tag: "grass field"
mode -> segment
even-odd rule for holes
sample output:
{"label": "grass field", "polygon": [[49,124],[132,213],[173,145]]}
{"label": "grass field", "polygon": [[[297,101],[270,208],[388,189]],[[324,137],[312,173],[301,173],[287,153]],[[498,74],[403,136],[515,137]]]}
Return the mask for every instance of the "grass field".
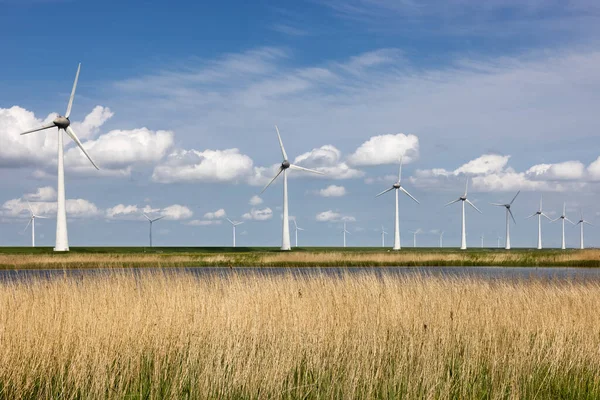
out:
{"label": "grass field", "polygon": [[340,398],[583,399],[600,398],[600,288],[599,284],[538,281],[489,282],[471,278],[408,277],[362,272],[336,278],[319,274],[301,277],[287,275],[235,274],[198,278],[188,274],[108,272],[100,275],[0,283],[0,398],[104,398],[108,399],[193,398],[278,398],[299,399]]}
{"label": "grass field", "polygon": [[309,267],[318,266],[322,267],[341,266],[345,267],[384,266],[565,266],[600,267],[600,249],[581,250],[561,250],[551,249],[545,250],[515,249],[508,251],[496,249],[471,249],[463,252],[457,249],[419,248],[407,248],[397,252],[379,248],[301,248],[288,252],[281,252],[276,248],[137,248],[119,247],[99,248],[74,248],[68,253],[53,253],[51,248],[0,248],[0,268],[7,269],[72,268],[85,268],[170,267],[234,266],[239,267]]}

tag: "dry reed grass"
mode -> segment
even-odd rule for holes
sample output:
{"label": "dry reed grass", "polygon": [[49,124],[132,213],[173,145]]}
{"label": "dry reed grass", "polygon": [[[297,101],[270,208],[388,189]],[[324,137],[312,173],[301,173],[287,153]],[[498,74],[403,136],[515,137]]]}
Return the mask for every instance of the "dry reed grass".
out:
{"label": "dry reed grass", "polygon": [[0,283],[0,398],[462,398],[599,398],[600,386],[600,286],[589,283],[554,283],[537,281],[491,282],[471,278],[405,277],[365,272],[337,277],[318,275],[295,277],[291,275],[270,276],[250,273],[197,277],[182,273],[110,273],[100,275]]}

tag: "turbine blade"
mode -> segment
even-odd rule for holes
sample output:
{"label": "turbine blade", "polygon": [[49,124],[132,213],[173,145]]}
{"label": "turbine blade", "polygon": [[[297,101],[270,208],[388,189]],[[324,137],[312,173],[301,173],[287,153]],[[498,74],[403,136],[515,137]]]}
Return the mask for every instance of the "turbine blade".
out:
{"label": "turbine blade", "polygon": [[412,199],[418,204],[420,204],[421,203],[406,190],[402,187],[400,187],[400,190],[403,192]]}
{"label": "turbine blade", "polygon": [[552,222],[551,218],[549,217],[544,213],[540,214]]}
{"label": "turbine blade", "polygon": [[537,212],[525,218],[526,219],[532,218],[533,217],[537,215],[538,215]]}
{"label": "turbine blade", "polygon": [[322,172],[318,171],[302,167],[299,166],[294,164],[290,164],[290,168],[296,170],[309,172],[318,174],[322,175],[326,175]]}
{"label": "turbine blade", "polygon": [[151,220],[144,212],[143,215],[147,220],[151,222]]}
{"label": "turbine blade", "polygon": [[378,197],[394,189],[394,187],[392,187],[390,188],[385,190],[375,196],[376,197]]}
{"label": "turbine blade", "polygon": [[275,176],[263,189],[261,192],[261,194],[272,184],[283,171],[283,168],[280,167],[277,174]]}
{"label": "turbine blade", "polygon": [[65,118],[69,118],[71,111],[73,103],[77,85],[81,66],[81,63],[79,63],[76,75],[71,94],[67,109],[66,111]]}
{"label": "turbine blade", "polygon": [[565,220],[574,225],[575,225],[572,221],[565,217]]}
{"label": "turbine blade", "polygon": [[47,124],[39,128],[34,129],[21,133],[20,134],[20,135],[24,135],[39,131],[51,128],[56,126],[54,123],[54,122]]}
{"label": "turbine blade", "polygon": [[512,212],[510,209],[511,208],[507,208],[508,211],[514,223],[516,224],[516,221]]}
{"label": "turbine blade", "polygon": [[234,225],[236,224],[231,220],[228,218],[225,219],[231,224]]}
{"label": "turbine blade", "polygon": [[466,181],[465,190],[464,197],[467,197],[468,189],[468,184],[469,180],[468,177]]}
{"label": "turbine blade", "polygon": [[79,139],[76,135],[72,128],[69,125],[66,129],[67,134],[73,139],[94,167],[98,170],[99,170],[99,168],[94,162],[83,146]]}
{"label": "turbine blade", "polygon": [[460,197],[459,199],[452,201],[444,205],[446,206],[456,203],[461,200]]}
{"label": "turbine blade", "polygon": [[32,222],[32,218],[29,218],[28,224],[26,226],[23,230],[22,232],[24,233],[27,229],[31,223]]}
{"label": "turbine blade", "polygon": [[400,158],[399,172],[398,175],[398,183],[402,182],[401,181],[402,170],[403,158],[404,154],[402,154]]}
{"label": "turbine blade", "polygon": [[243,221],[241,222],[237,222],[236,221],[235,226],[238,226],[244,223]]}
{"label": "turbine blade", "polygon": [[483,213],[471,202],[469,201],[471,200],[466,199],[465,201],[476,210],[481,214]]}
{"label": "turbine blade", "polygon": [[160,220],[166,217],[167,216],[163,216],[159,217],[151,221],[151,222],[155,222]]}
{"label": "turbine blade", "polygon": [[51,219],[50,217],[42,216],[35,215],[35,218],[47,219]]}
{"label": "turbine blade", "polygon": [[506,206],[505,204],[497,203],[489,203],[492,205],[497,206],[501,206],[505,207]]}
{"label": "turbine blade", "polygon": [[27,203],[27,204],[30,211],[33,216],[34,214],[34,212],[28,200]]}
{"label": "turbine blade", "polygon": [[542,205],[543,195],[541,195],[540,198],[540,206],[539,210],[541,213],[542,209]]}
{"label": "turbine blade", "polygon": [[560,217],[559,217],[555,219],[551,219],[550,222],[552,223],[560,219]]}
{"label": "turbine blade", "polygon": [[584,220],[583,223],[586,224],[590,225],[591,226],[595,226],[593,224],[589,222]]}
{"label": "turbine blade", "polygon": [[297,223],[295,219],[293,219],[294,226],[298,229],[298,227]]}
{"label": "turbine blade", "polygon": [[509,204],[512,205],[515,200],[520,193],[520,189]]}
{"label": "turbine blade", "polygon": [[282,142],[282,141],[277,125],[275,125],[275,128],[277,133],[278,139],[282,153],[284,160],[288,160],[288,158]]}

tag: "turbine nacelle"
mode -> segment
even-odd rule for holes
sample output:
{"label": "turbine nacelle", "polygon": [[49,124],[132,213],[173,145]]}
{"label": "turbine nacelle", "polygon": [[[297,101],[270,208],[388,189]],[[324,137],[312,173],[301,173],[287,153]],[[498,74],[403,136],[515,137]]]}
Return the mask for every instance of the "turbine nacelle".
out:
{"label": "turbine nacelle", "polygon": [[393,184],[393,188],[396,189],[400,189],[401,185],[398,181],[397,183]]}
{"label": "turbine nacelle", "polygon": [[69,119],[69,118],[64,117],[62,116],[58,116],[53,122],[55,126],[56,126],[61,129],[66,130],[68,126],[69,127],[71,123]]}
{"label": "turbine nacelle", "polygon": [[284,160],[281,165],[281,169],[286,169],[290,168],[291,165],[289,161],[288,160]]}

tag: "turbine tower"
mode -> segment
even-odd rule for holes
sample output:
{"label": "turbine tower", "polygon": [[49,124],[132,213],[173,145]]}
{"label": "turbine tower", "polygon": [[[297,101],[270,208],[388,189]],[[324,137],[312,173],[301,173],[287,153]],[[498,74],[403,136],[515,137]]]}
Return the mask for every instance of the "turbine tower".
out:
{"label": "turbine tower", "polygon": [[29,202],[27,200],[27,204],[30,211],[30,216],[29,221],[25,228],[23,232],[25,232],[31,223],[32,229],[32,247],[35,247],[35,219],[38,218],[44,219],[48,219],[48,217],[40,216],[35,214]]}
{"label": "turbine tower", "polygon": [[298,247],[298,231],[303,231],[306,229],[300,228],[297,224],[295,217],[293,220],[295,227],[295,247]]}
{"label": "turbine tower", "polygon": [[395,214],[394,237],[394,245],[393,250],[400,250],[401,248],[400,240],[399,217],[398,196],[398,192],[401,191],[408,196],[417,203],[420,204],[418,200],[411,195],[401,184],[401,176],[402,170],[403,156],[401,156],[400,161],[398,176],[398,181],[392,185],[392,187],[376,195],[378,197],[392,190],[395,190]]}
{"label": "turbine tower", "polygon": [[582,212],[580,212],[580,219],[577,224],[578,225],[580,225],[580,249],[584,249],[584,225],[587,224],[591,226],[593,226],[592,224],[585,220],[584,220]]}
{"label": "turbine tower", "polygon": [[477,211],[481,214],[482,213],[473,203],[469,201],[467,197],[468,187],[468,178],[467,180],[464,195],[459,197],[458,199],[450,202],[445,205],[446,206],[456,203],[461,201],[462,205],[462,217],[461,240],[461,245],[460,249],[463,250],[467,249],[466,240],[466,234],[465,211],[465,203],[467,203]]}
{"label": "turbine tower", "polygon": [[552,222],[554,222],[560,219],[562,220],[562,236],[561,249],[564,250],[566,249],[565,238],[565,220],[569,222],[574,225],[576,225],[566,217],[566,203],[563,203],[563,211],[561,216],[551,221]]}
{"label": "turbine tower", "polygon": [[497,248],[500,248],[500,241],[502,238],[501,236],[497,236]]}
{"label": "turbine tower", "polygon": [[164,216],[163,216],[153,219],[149,218],[144,212],[143,216],[149,221],[149,237],[150,247],[153,247],[152,236],[152,229],[153,223],[166,217]]}
{"label": "turbine tower", "polygon": [[233,231],[233,245],[232,247],[236,248],[236,227],[239,225],[243,224],[245,222],[235,222],[231,220],[228,218],[226,218],[228,222],[232,225]]}
{"label": "turbine tower", "polygon": [[310,172],[322,175],[324,173],[317,171],[301,167],[290,163],[282,142],[282,140],[277,126],[275,126],[283,158],[282,162],[275,177],[265,186],[261,192],[262,193],[274,182],[281,173],[283,173],[283,217],[282,240],[281,250],[286,251],[291,250],[290,242],[289,227],[288,202],[287,177],[287,170],[290,169]]}
{"label": "turbine tower", "polygon": [[519,194],[520,192],[519,190],[517,193],[511,201],[511,202],[506,204],[496,203],[490,203],[495,206],[505,207],[506,211],[506,234],[505,247],[506,251],[511,249],[510,236],[510,217],[516,225],[516,221],[513,214],[512,215],[511,207],[513,203]]}
{"label": "turbine tower", "polygon": [[413,234],[413,248],[416,248],[416,239],[417,235],[421,233],[422,232],[420,228],[415,231],[408,231]]}
{"label": "turbine tower", "polygon": [[484,240],[485,236],[482,234],[480,238],[481,240],[481,248],[484,248]]}
{"label": "turbine tower", "polygon": [[70,125],[71,125],[70,117],[75,93],[80,71],[81,64],[79,64],[65,116],[59,116],[50,123],[35,129],[21,133],[23,135],[51,128],[58,128],[58,158],[57,209],[56,243],[53,251],[69,251],[66,210],[66,200],[64,177],[64,155],[62,130],[64,130],[67,134],[79,147],[95,168],[99,169],[85,149]]}
{"label": "turbine tower", "polygon": [[343,231],[342,230],[343,236],[343,247],[346,248],[346,234],[351,234],[346,228],[346,222],[344,222]]}
{"label": "turbine tower", "polygon": [[441,249],[443,246],[443,238],[444,232],[443,230],[440,234],[439,241],[439,245]]}
{"label": "turbine tower", "polygon": [[381,227],[381,235],[382,243],[382,247],[385,247],[385,235],[388,234],[384,229],[383,224]]}
{"label": "turbine tower", "polygon": [[541,218],[542,216],[546,218],[550,221],[552,222],[552,221],[542,210],[542,195],[540,198],[540,206],[537,212],[533,214],[526,218],[527,219],[531,218],[537,215],[538,217],[538,234],[537,249],[542,249],[542,243],[541,222]]}

